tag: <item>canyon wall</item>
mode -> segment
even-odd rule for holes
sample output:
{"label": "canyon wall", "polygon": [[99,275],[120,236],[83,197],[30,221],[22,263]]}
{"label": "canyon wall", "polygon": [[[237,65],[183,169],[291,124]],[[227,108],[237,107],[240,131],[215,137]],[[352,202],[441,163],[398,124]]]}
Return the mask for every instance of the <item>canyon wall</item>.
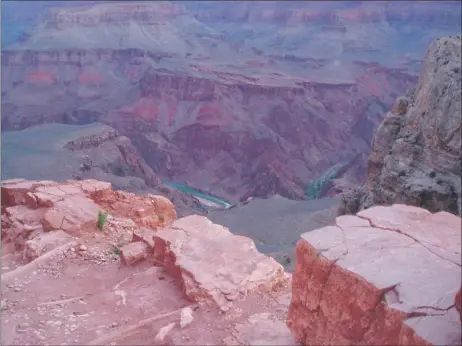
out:
{"label": "canyon wall", "polygon": [[461,177],[462,173],[461,124],[462,119],[461,98],[462,83],[461,70],[461,36],[440,38],[432,44],[427,53],[417,87],[408,97],[399,98],[395,106],[386,116],[375,134],[369,159],[367,176],[365,185],[346,194],[343,199],[339,214],[355,213],[373,205],[403,203],[422,207],[431,211],[447,211],[461,216]]}
{"label": "canyon wall", "polygon": [[[162,71],[151,66],[156,59],[164,59],[136,49],[115,51],[102,49],[92,51],[76,50],[33,52],[11,51],[4,52],[2,62],[5,72],[2,76],[4,88],[2,127],[4,131],[18,130],[45,123],[84,124],[96,121],[109,125],[129,138],[149,165],[166,180],[181,181],[235,202],[248,197],[266,197],[275,193],[290,198],[305,199],[304,185],[321,172],[339,161],[348,160],[369,150],[371,132],[381,120],[382,109],[391,105],[397,90],[405,90],[414,84],[415,76],[381,67],[369,67],[357,83],[334,84],[308,81],[295,85],[272,85],[257,81],[251,82],[238,73],[205,73],[201,76],[185,76],[173,71]],[[379,83],[386,83],[383,90],[378,89]]]}
{"label": "canyon wall", "polygon": [[[129,139],[146,163],[164,180],[183,183],[233,203],[252,197],[266,197],[277,194],[294,199],[307,199],[306,187],[326,171],[342,162],[356,162],[327,193],[331,195],[350,189],[351,183],[359,183],[364,175],[364,164],[355,158],[369,153],[372,134],[396,98],[415,85],[424,47],[436,33],[460,32],[460,20],[454,17],[459,3],[419,4],[404,2],[398,4],[365,2],[307,3],[266,2],[236,4],[175,2],[131,3],[67,3],[48,9],[33,21],[21,23],[26,29],[6,25],[4,36],[9,40],[2,52],[2,131],[15,131],[50,122],[79,125],[100,122],[110,126]],[[18,21],[26,15],[18,13]]]}

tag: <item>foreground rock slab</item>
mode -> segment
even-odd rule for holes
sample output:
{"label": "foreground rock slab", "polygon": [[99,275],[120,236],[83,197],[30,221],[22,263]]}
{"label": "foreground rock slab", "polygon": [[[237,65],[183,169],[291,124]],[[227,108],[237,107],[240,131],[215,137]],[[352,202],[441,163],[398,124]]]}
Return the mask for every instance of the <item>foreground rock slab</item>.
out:
{"label": "foreground rock slab", "polygon": [[[192,217],[179,220],[171,227],[158,231],[176,215],[173,206],[168,200],[154,196],[138,196],[127,193],[110,191],[110,184],[95,181],[39,182],[16,180],[2,183],[2,201],[7,205],[2,211],[2,278],[0,295],[2,315],[0,343],[7,345],[209,345],[296,345],[295,340],[285,324],[290,298],[290,275],[285,274],[277,263],[256,251],[253,242],[249,239],[232,235],[229,231],[201,217]],[[191,298],[198,301],[226,303],[233,299],[233,308],[224,314],[216,305],[191,303]],[[96,220],[89,224],[100,208],[110,214],[102,230],[96,227]],[[153,248],[158,250],[160,262],[152,257]],[[69,217],[62,223],[59,212]],[[65,229],[53,230],[60,225]]]}
{"label": "foreground rock slab", "polygon": [[459,314],[454,303],[456,294],[461,286],[461,218],[445,212],[433,214],[420,208],[401,205],[394,205],[390,207],[374,207],[361,212],[356,216],[338,216],[335,226],[326,227],[304,234],[297,245],[297,261],[292,283],[292,298],[287,323],[297,339],[306,344],[316,344],[437,345],[452,345],[461,344],[462,331]]}
{"label": "foreground rock slab", "polygon": [[169,272],[180,280],[185,295],[190,299],[197,302],[214,302],[223,310],[229,309],[231,302],[244,297],[250,292],[259,289],[271,289],[282,283],[285,278],[283,268],[273,259],[258,252],[253,241],[245,237],[234,235],[227,229],[222,226],[214,224],[205,217],[193,215],[175,221],[172,226],[161,230],[156,233],[154,240],[155,245],[154,256]]}

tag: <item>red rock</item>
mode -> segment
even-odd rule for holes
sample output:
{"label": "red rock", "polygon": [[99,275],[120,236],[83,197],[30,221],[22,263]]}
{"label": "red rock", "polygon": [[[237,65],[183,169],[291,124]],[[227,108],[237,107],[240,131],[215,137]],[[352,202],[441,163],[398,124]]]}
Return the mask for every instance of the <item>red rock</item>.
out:
{"label": "red rock", "polygon": [[44,231],[48,232],[49,231],[61,229],[65,221],[65,215],[62,213],[58,211],[53,209],[49,209],[44,215],[43,219],[42,220],[42,224]]}
{"label": "red rock", "polygon": [[34,190],[37,186],[50,184],[50,182],[45,181],[41,182],[33,181],[29,181],[22,179],[11,179],[2,181],[1,190],[1,196],[2,208],[24,204],[26,203],[26,196],[29,192]]}
{"label": "red rock", "polygon": [[131,265],[137,262],[146,258],[151,250],[147,244],[143,242],[135,242],[126,245],[121,248],[121,257],[124,263],[128,265]]}
{"label": "red rock", "polygon": [[82,189],[85,193],[88,193],[92,195],[95,194],[111,190],[111,183],[99,181],[91,179],[86,179],[88,180],[81,181],[79,182]]}
{"label": "red rock", "polygon": [[[461,267],[453,251],[460,255],[461,237],[461,227],[460,218],[441,213],[433,214],[419,208],[400,205],[389,207],[374,207],[361,212],[356,216],[342,216],[337,218],[336,226],[330,226],[303,234],[297,245],[296,264],[292,281],[292,298],[287,323],[296,338],[306,344],[444,345],[460,344],[461,332],[458,314],[454,307],[454,296],[461,284]],[[370,221],[371,225],[367,226],[363,221]]]}
{"label": "red rock", "polygon": [[73,229],[82,229],[82,227],[87,226],[92,227],[97,225],[98,213],[100,209],[94,202],[87,198],[77,195],[70,195],[55,203],[54,207],[46,212],[42,220],[42,224],[45,231],[61,229],[65,230],[65,231]]}
{"label": "red rock", "polygon": [[150,228],[155,230],[166,226],[176,219],[176,213],[174,205],[166,198],[161,196],[156,196],[148,194],[147,196],[138,196],[134,194],[120,191],[115,191],[105,190],[92,195],[95,201],[105,209],[113,211],[115,215],[122,217],[127,217],[133,219],[137,225],[146,228]]}
{"label": "red rock", "polygon": [[30,261],[38,257],[44,253],[66,244],[74,240],[74,237],[73,237],[61,230],[57,230],[46,233],[41,234],[35,237],[34,239],[26,241],[25,245],[24,254],[24,258],[26,261]]}
{"label": "red rock", "polygon": [[133,242],[143,241],[144,242],[152,248],[154,248],[155,244],[154,237],[155,237],[155,233],[156,232],[151,229],[145,228],[137,228],[133,233],[132,243]]}
{"label": "red rock", "polygon": [[461,322],[462,324],[462,297],[461,299],[462,292],[461,294],[462,288],[461,290],[460,288],[455,297],[455,306],[458,312],[459,312]]}
{"label": "red rock", "polygon": [[155,259],[163,264],[168,272],[179,279],[184,293],[188,299],[198,302],[212,302],[217,304],[221,309],[225,310],[229,308],[230,302],[244,297],[250,292],[259,288],[270,289],[281,283],[284,279],[284,272],[282,267],[273,259],[258,252],[253,241],[246,237],[234,235],[227,229],[222,226],[214,224],[205,217],[193,215],[175,221],[172,226],[158,231],[155,236],[155,248],[154,253]]}

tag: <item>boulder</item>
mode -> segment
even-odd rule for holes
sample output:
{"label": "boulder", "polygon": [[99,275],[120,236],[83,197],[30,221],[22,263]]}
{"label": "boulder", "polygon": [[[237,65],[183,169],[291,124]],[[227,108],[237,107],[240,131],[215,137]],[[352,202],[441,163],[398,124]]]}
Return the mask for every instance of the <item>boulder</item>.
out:
{"label": "boulder", "polygon": [[154,256],[156,260],[163,264],[168,272],[179,279],[184,293],[188,299],[201,303],[212,302],[223,310],[227,310],[230,306],[232,301],[244,297],[251,291],[258,289],[270,289],[284,281],[284,272],[282,267],[273,259],[258,252],[253,241],[246,237],[234,235],[225,227],[214,224],[205,217],[193,215],[176,220],[170,227],[157,231],[154,238],[155,244]]}
{"label": "boulder", "polygon": [[11,179],[2,181],[1,188],[1,198],[2,208],[19,205],[26,204],[27,197],[26,196],[29,192],[34,191],[35,188],[39,186],[44,186],[52,184],[54,182],[44,181],[30,181],[23,179]]}
{"label": "boulder", "polygon": [[297,245],[296,264],[292,280],[292,296],[287,323],[296,338],[305,344],[447,345],[460,344],[461,330],[458,313],[454,305],[454,297],[461,284],[461,218],[445,212],[433,214],[420,208],[401,205],[394,205],[390,207],[374,207],[363,211],[356,216],[341,216],[336,219],[336,224],[303,234]]}
{"label": "boulder", "polygon": [[154,239],[155,235],[155,231],[151,229],[145,228],[136,228],[133,233],[132,242],[144,241],[142,242],[144,242],[152,248],[154,248],[155,244]]}
{"label": "boulder", "polygon": [[137,242],[131,243],[126,245],[121,248],[121,257],[123,262],[127,265],[131,265],[141,260],[146,259],[148,255],[152,250],[146,243],[139,241],[141,242]]}
{"label": "boulder", "polygon": [[74,240],[74,238],[65,232],[61,230],[51,231],[52,232],[43,233],[38,235],[32,239],[25,242],[24,254],[23,256],[25,261],[31,261],[40,256],[44,253],[48,252],[56,248],[66,244]]}
{"label": "boulder", "polygon": [[85,226],[96,226],[99,212],[101,209],[91,200],[85,196],[77,195],[69,195],[54,203],[54,207],[46,212],[43,218],[42,223],[45,231],[60,229],[67,231],[70,231],[74,229],[80,229]]}

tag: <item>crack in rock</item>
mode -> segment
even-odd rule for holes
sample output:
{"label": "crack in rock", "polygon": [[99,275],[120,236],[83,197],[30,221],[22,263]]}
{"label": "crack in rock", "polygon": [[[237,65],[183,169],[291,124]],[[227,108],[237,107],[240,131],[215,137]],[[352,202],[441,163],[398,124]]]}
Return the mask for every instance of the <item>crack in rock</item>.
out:
{"label": "crack in rock", "polygon": [[[462,265],[451,260],[443,257],[440,255],[436,253],[416,238],[398,229],[387,227],[380,226],[376,224],[369,218],[365,216],[362,216],[356,215],[361,218],[369,221],[372,227],[379,229],[395,232],[411,239],[423,247],[431,253],[436,256],[459,267],[462,267]],[[439,246],[431,245],[437,247]]]}

